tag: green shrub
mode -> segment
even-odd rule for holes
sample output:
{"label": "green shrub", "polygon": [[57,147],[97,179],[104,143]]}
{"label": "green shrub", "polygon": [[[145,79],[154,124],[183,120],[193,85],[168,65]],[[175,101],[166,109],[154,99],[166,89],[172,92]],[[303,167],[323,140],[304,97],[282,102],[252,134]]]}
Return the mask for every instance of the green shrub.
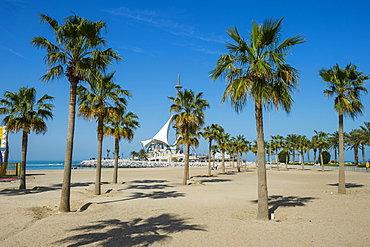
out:
{"label": "green shrub", "polygon": [[323,162],[324,164],[328,164],[330,161],[331,156],[329,152],[327,151],[322,151]]}
{"label": "green shrub", "polygon": [[[279,163],[286,163],[286,157],[288,153],[285,151],[281,151],[278,155],[278,159]],[[288,154],[288,164],[289,162],[290,157]]]}

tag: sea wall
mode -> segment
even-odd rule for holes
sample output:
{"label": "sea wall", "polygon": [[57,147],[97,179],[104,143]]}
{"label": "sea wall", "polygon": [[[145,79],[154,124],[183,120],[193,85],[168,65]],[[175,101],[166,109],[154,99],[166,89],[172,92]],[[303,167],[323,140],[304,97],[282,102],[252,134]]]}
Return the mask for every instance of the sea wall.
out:
{"label": "sea wall", "polygon": [[[159,167],[179,167],[184,166],[184,162],[165,162],[143,161],[139,161],[123,160],[119,160],[118,163],[119,168],[147,168],[154,167],[152,168]],[[79,167],[96,167],[97,161],[98,160],[85,160],[74,166]],[[113,168],[114,166],[114,160],[112,159],[105,159],[107,160],[102,160],[102,167],[107,168]],[[192,167],[201,167],[206,166],[209,164],[206,162],[191,162],[188,164]]]}

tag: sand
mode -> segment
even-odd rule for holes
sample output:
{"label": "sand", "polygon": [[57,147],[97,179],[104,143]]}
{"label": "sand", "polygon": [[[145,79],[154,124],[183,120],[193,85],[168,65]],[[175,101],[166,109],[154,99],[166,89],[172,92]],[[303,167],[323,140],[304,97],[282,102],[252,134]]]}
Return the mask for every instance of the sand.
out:
{"label": "sand", "polygon": [[93,195],[95,169],[78,169],[72,171],[71,206],[72,213],[59,213],[58,209],[61,190],[62,170],[28,171],[26,191],[17,191],[19,181],[7,182],[0,182],[0,246],[166,246],[358,246],[370,246],[370,173],[346,172],[347,195],[337,195],[337,171],[300,170],[296,169],[278,171],[267,170],[270,205],[275,211],[273,221],[256,221],[257,209],[257,174],[254,168],[244,169],[239,174],[232,168],[228,168],[228,174],[221,174],[214,170],[213,177],[206,177],[206,168],[189,168],[193,184],[185,186],[181,185],[183,168],[153,168],[119,169],[119,184],[112,184],[113,169],[102,169],[102,195],[97,196]]}

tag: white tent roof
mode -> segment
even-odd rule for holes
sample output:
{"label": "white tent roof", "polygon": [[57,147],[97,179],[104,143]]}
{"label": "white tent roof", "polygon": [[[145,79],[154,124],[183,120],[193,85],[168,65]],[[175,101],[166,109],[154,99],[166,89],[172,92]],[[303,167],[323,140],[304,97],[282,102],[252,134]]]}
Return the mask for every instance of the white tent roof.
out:
{"label": "white tent roof", "polygon": [[165,124],[153,138],[143,141],[141,141],[141,142],[144,148],[151,144],[156,143],[163,144],[167,146],[169,145],[168,142],[168,137],[169,129],[172,117],[172,115],[167,122]]}

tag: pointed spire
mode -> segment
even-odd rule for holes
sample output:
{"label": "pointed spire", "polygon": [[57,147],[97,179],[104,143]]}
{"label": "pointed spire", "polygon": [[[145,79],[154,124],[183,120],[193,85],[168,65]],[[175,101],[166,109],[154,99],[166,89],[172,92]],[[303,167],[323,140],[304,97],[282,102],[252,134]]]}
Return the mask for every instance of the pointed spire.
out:
{"label": "pointed spire", "polygon": [[178,90],[179,90],[183,87],[180,85],[180,72],[178,75],[178,84],[174,87]]}

